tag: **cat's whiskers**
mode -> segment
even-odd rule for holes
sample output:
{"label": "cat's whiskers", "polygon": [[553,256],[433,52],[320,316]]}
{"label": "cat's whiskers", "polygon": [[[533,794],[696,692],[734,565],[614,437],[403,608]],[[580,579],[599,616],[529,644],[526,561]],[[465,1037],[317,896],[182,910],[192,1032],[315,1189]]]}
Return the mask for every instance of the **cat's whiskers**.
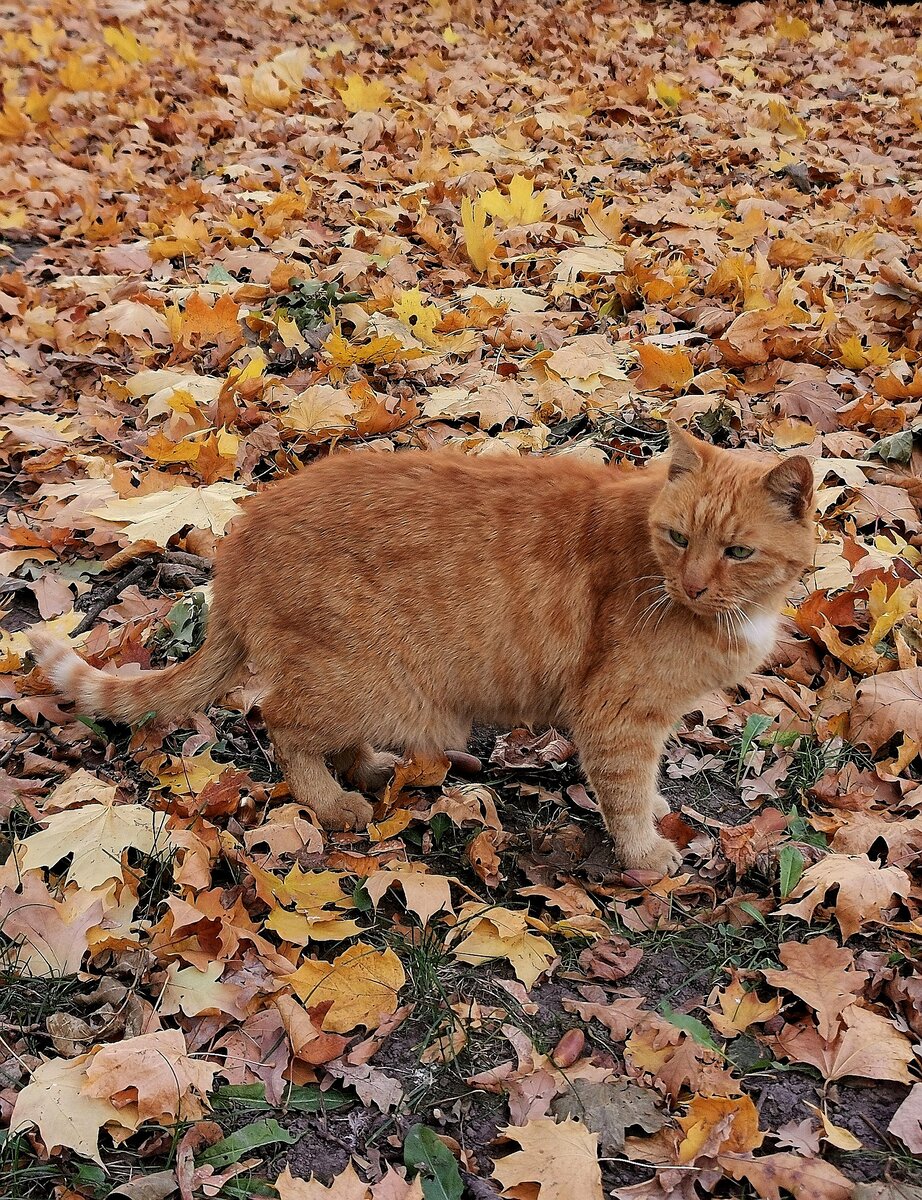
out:
{"label": "cat's whiskers", "polygon": [[670,598],[664,589],[663,593],[647,605],[639,620],[638,629],[638,633],[643,633],[647,625],[661,606],[668,606]]}

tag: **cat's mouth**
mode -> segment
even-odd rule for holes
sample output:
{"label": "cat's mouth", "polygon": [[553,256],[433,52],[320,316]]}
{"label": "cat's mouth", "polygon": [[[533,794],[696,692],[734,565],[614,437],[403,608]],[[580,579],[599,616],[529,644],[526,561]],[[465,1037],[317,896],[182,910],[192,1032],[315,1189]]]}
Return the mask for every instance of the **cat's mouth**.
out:
{"label": "cat's mouth", "polygon": [[665,587],[669,598],[676,604],[699,617],[718,620],[723,613],[729,614],[735,611],[737,606],[715,597],[705,595],[698,598],[690,597],[681,586],[666,580]]}

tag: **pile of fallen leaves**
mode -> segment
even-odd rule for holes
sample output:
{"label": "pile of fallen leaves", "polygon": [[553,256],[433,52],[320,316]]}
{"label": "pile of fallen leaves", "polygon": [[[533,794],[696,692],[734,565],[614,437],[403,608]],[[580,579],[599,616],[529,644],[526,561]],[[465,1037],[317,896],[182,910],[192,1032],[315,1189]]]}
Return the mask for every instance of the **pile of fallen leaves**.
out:
{"label": "pile of fallen leaves", "polygon": [[[503,1196],[543,1200],[740,1196],[919,1200],[922,1113],[919,859],[922,855],[922,14],[917,6],[749,3],[730,8],[636,0],[456,2],[37,0],[0,13],[0,463],[2,467],[0,711],[0,1171],[6,1196],[151,1200],[168,1196],[351,1200]],[[564,733],[492,730],[450,765],[403,765],[365,834],[327,835],[285,791],[249,689],[180,729],[93,724],[62,708],[28,654],[26,630],[40,621],[69,636],[91,662],[131,671],[183,657],[201,643],[214,547],[244,496],[323,454],[459,446],[469,454],[574,454],[634,468],[662,448],[667,415],[720,444],[806,453],[816,466],[821,540],[771,669],[690,714],[667,755],[668,832],[686,852],[682,873],[662,881],[620,875]]]}

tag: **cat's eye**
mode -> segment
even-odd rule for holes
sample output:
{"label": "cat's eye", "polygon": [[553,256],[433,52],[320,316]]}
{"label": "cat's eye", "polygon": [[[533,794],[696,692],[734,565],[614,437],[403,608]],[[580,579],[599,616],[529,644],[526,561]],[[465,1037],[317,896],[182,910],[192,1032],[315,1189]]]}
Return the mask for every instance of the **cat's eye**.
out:
{"label": "cat's eye", "polygon": [[673,543],[678,546],[684,548],[689,545],[689,539],[677,530],[671,529],[668,532],[670,538]]}
{"label": "cat's eye", "polygon": [[754,553],[754,548],[751,548],[739,545],[733,545],[725,548],[725,555],[733,559],[740,561],[750,558]]}

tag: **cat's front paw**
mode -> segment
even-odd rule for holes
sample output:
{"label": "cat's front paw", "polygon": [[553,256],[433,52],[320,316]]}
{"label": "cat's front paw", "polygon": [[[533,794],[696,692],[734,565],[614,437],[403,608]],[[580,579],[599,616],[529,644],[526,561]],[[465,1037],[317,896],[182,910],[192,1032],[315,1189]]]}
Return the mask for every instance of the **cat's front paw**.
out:
{"label": "cat's front paw", "polygon": [[366,828],[373,816],[373,807],[363,796],[356,792],[343,792],[337,799],[335,805],[318,815],[324,828],[331,830],[360,830]]}
{"label": "cat's front paw", "polygon": [[623,868],[628,871],[648,871],[661,877],[675,873],[682,861],[681,853],[671,841],[657,834],[646,841],[623,847],[621,853]]}
{"label": "cat's front paw", "polygon": [[657,822],[661,820],[671,812],[670,806],[667,800],[660,795],[656,795],[652,802],[652,810],[654,818]]}

